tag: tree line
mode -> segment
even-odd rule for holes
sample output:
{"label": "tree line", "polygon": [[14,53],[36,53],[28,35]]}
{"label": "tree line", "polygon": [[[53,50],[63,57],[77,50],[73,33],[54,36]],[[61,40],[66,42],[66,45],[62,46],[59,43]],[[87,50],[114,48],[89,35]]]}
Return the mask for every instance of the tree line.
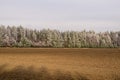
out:
{"label": "tree line", "polygon": [[115,48],[120,47],[120,31],[114,32],[107,32],[109,31],[104,32],[100,33],[102,32],[97,33],[93,31],[84,31],[86,30],[80,31],[67,31],[61,32],[58,30],[43,29],[41,30],[34,30],[26,28],[24,28],[21,26],[16,27],[14,26],[5,26],[1,25],[0,28],[0,47],[43,47],[60,48]]}

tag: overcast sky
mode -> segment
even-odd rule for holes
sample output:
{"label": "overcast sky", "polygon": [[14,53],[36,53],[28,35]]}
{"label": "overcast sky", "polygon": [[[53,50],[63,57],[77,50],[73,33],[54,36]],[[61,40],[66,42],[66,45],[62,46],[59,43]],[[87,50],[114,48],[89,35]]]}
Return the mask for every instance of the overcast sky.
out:
{"label": "overcast sky", "polygon": [[110,31],[111,30],[116,31],[120,31],[120,0],[0,0],[0,24],[7,25],[22,25],[28,28],[30,27],[31,28],[39,29],[46,28],[64,30],[75,30],[79,31],[84,29],[89,30],[102,31],[106,31],[106,30]]}

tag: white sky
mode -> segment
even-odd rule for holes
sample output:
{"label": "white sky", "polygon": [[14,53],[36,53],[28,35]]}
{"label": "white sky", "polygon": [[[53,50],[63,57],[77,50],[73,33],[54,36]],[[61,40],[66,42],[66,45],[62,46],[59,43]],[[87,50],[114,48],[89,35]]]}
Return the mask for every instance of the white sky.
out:
{"label": "white sky", "polygon": [[110,30],[116,31],[120,31],[120,0],[0,0],[0,24],[7,25],[22,25],[28,28],[40,29],[45,28],[55,29],[62,30],[75,30],[79,31],[84,29],[88,30],[103,31],[107,31],[105,30],[112,31]]}

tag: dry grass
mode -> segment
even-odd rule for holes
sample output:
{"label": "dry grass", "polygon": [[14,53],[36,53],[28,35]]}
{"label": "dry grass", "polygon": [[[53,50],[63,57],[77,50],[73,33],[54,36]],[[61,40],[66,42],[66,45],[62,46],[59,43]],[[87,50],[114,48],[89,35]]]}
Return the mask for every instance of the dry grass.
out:
{"label": "dry grass", "polygon": [[55,71],[54,73],[50,73],[47,68],[42,67],[36,71],[33,67],[23,68],[25,67],[19,66],[17,67],[16,67],[10,70],[5,70],[5,69],[1,71],[0,72],[1,72],[0,75],[0,80],[90,80],[86,77],[82,76],[79,74],[74,74],[74,75],[69,72],[67,72]]}
{"label": "dry grass", "polygon": [[[68,75],[74,75],[72,73],[77,72],[82,74],[80,75],[84,75],[86,76],[91,80],[120,80],[120,49],[98,49],[100,48],[94,49],[78,49],[74,48],[69,49],[65,48],[64,49],[52,48],[53,49],[47,48],[10,48],[1,48],[0,51],[0,65],[7,64],[7,67],[9,70],[16,66],[21,65],[25,67],[34,66],[36,70],[37,69],[42,66],[43,66],[47,67],[50,71],[54,71],[58,69],[60,70],[60,72],[58,71],[54,73],[57,75],[53,75],[59,77],[64,76],[64,71],[72,72],[70,74],[65,74]],[[55,80],[59,80],[61,79],[57,79]],[[62,75],[61,76],[57,76],[60,75]],[[3,67],[5,67],[4,65]],[[1,71],[1,67],[0,69]],[[78,80],[80,80],[79,78]],[[25,70],[26,72],[26,69]]]}

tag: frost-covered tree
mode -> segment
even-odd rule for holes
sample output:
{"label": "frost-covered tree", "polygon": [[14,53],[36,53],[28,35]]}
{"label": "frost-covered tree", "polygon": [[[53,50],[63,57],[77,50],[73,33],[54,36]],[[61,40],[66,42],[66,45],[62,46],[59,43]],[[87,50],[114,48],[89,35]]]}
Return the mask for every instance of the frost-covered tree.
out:
{"label": "frost-covered tree", "polygon": [[1,25],[0,28],[0,47],[53,47],[60,48],[58,47],[73,48],[86,48],[84,47],[90,48],[99,47],[108,48],[115,47],[120,47],[120,31],[116,32],[104,32],[96,33],[93,31],[75,31],[67,31],[61,32],[57,30],[44,29],[42,30],[35,30],[24,28],[21,26],[15,27],[17,26],[7,26]]}

